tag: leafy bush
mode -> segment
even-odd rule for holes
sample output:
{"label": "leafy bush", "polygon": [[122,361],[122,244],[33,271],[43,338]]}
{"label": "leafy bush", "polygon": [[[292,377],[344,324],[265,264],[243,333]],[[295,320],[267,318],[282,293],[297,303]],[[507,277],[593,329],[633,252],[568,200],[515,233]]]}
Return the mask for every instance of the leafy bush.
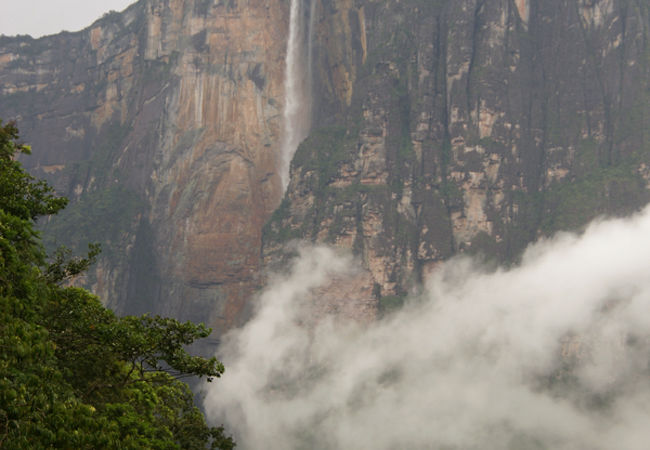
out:
{"label": "leafy bush", "polygon": [[219,378],[225,369],[216,358],[202,358],[189,355],[184,347],[208,335],[210,330],[203,326],[159,317],[117,317],[103,306],[97,297],[82,289],[62,286],[67,277],[76,275],[90,264],[98,249],[93,247],[88,258],[67,259],[65,251],[60,253],[49,264],[34,225],[38,216],[56,214],[68,201],[55,195],[51,187],[26,173],[15,157],[20,153],[29,153],[29,148],[18,143],[18,131],[14,125],[0,123],[0,447],[10,449],[37,448],[217,448],[232,449],[234,442],[224,435],[222,428],[209,427],[194,404],[189,388],[180,379],[187,376]]}

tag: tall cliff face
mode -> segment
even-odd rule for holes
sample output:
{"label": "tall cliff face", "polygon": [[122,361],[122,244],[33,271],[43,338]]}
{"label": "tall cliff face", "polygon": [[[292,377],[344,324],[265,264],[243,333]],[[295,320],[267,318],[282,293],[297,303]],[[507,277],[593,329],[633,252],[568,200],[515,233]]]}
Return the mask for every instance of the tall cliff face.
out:
{"label": "tall cliff face", "polygon": [[440,261],[460,252],[482,253],[501,262],[514,261],[528,242],[557,230],[576,229],[599,214],[623,214],[649,201],[650,137],[650,49],[649,45],[650,9],[647,3],[622,0],[525,0],[383,1],[321,0],[316,47],[317,125],[293,158],[290,187],[282,204],[265,229],[264,256],[270,265],[286,256],[285,243],[294,238],[331,242],[359,253],[367,270],[364,290],[372,293],[379,308],[393,305]]}
{"label": "tall cliff face", "polygon": [[24,139],[33,146],[34,155],[24,160],[34,174],[49,178],[59,191],[74,200],[66,212],[44,225],[47,238],[71,245],[90,240],[104,242],[104,257],[85,282],[120,312],[156,312],[209,323],[219,331],[238,322],[243,303],[253,290],[260,265],[261,228],[279,202],[281,191],[276,162],[283,98],[283,67],[288,6],[281,0],[208,1],[204,0],[142,0],[121,14],[109,14],[82,32],[61,34],[36,40],[26,37],[0,38],[0,118],[17,120]]}
{"label": "tall cliff face", "polygon": [[341,311],[360,320],[372,320],[379,310],[395,304],[441,261],[461,252],[480,253],[503,263],[515,260],[527,242],[560,229],[577,229],[597,215],[627,213],[650,200],[650,47],[650,6],[639,0],[307,0],[302,11],[314,11],[311,36],[303,35],[313,67],[304,67],[313,96],[312,131],[293,157],[290,187],[262,233],[262,228],[281,198],[278,162],[282,125],[289,0],[142,0],[121,14],[110,14],[82,32],[38,39],[0,37],[0,118],[16,118],[26,140],[36,153],[25,161],[36,175],[47,177],[74,202],[67,212],[44,225],[46,235],[68,244],[104,240],[104,259],[86,281],[119,312],[158,312],[210,323],[219,333],[243,319],[250,295],[260,282],[259,272],[290,255],[292,238],[333,243],[359,255],[365,269],[322,292],[321,311]]}

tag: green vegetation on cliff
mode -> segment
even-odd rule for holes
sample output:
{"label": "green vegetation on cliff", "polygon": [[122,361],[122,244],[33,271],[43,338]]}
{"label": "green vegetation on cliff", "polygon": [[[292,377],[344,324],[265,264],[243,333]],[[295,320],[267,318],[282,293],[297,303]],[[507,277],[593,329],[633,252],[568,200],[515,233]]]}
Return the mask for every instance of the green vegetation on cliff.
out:
{"label": "green vegetation on cliff", "polygon": [[54,216],[43,226],[44,236],[44,243],[47,250],[52,250],[61,244],[76,250],[79,244],[84,245],[89,242],[101,242],[110,255],[114,251],[115,245],[108,245],[119,242],[122,233],[131,228],[143,201],[135,193],[119,185],[111,185],[107,189],[91,191],[82,195],[78,202],[71,204],[64,213]]}
{"label": "green vegetation on cliff", "polygon": [[56,196],[51,187],[27,174],[15,157],[22,153],[29,153],[29,148],[18,143],[18,130],[11,124],[2,126],[0,121],[0,447],[10,449],[35,448],[234,448],[234,442],[223,434],[223,429],[208,427],[200,411],[194,406],[191,391],[180,379],[187,376],[220,377],[224,369],[219,360],[190,356],[184,346],[208,335],[210,330],[203,326],[159,317],[117,317],[103,306],[97,297],[82,289],[63,286],[69,279],[88,267],[96,253],[94,248],[88,258],[66,259],[61,252],[48,264],[35,224],[39,216],[55,214],[67,205],[67,200]]}

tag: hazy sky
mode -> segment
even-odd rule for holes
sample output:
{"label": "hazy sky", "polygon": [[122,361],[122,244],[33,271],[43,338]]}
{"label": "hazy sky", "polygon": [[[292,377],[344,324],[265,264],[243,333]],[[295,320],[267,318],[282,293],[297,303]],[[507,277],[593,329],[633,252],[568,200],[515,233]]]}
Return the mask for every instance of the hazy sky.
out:
{"label": "hazy sky", "polygon": [[105,13],[111,10],[122,11],[129,5],[136,2],[133,0],[20,0],[16,1],[8,0],[0,0],[2,14],[0,14],[0,34],[10,35],[23,34],[29,34],[35,37],[57,33],[63,30],[76,31],[83,29]]}

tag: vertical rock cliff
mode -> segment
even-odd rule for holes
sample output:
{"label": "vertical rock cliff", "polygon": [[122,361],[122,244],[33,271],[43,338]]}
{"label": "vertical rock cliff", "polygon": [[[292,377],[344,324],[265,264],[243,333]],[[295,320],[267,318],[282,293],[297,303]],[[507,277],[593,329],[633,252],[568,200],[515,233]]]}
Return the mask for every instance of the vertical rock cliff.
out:
{"label": "vertical rock cliff", "polygon": [[64,213],[43,226],[50,242],[76,245],[88,240],[103,241],[104,257],[85,282],[120,312],[156,312],[207,323],[218,331],[237,323],[243,304],[253,291],[260,266],[261,226],[279,202],[281,190],[276,168],[283,99],[284,59],[288,11],[285,0],[210,1],[206,0],[142,0],[122,13],[111,13],[80,33],[65,33],[36,40],[26,37],[0,38],[0,118],[17,120],[24,139],[33,146],[34,155],[24,160],[34,174],[47,177],[74,202]]}
{"label": "vertical rock cliff", "polygon": [[378,309],[394,306],[438,262],[461,252],[479,253],[501,262],[513,261],[529,241],[558,230],[576,229],[598,215],[628,213],[648,201],[650,153],[649,128],[650,50],[648,40],[650,8],[646,2],[619,0],[534,0],[382,1],[320,0],[314,67],[316,88],[315,128],[293,158],[290,187],[282,204],[264,231],[264,256],[270,265],[287,255],[285,243],[295,238],[327,242],[355,250],[366,269],[364,314],[369,314],[367,293],[371,291]]}
{"label": "vertical rock cliff", "polygon": [[360,320],[372,320],[380,311],[393,307],[439,262],[459,253],[481,253],[488,259],[506,263],[516,260],[528,242],[558,230],[577,229],[599,214],[626,214],[648,201],[650,181],[650,5],[637,0],[304,0],[294,3],[304,25],[293,42],[301,44],[298,84],[312,93],[313,105],[300,105],[298,117],[313,127],[293,158],[288,188],[281,203],[281,146],[288,133],[285,118],[287,44],[291,2],[287,0],[142,0],[121,14],[111,13],[82,32],[36,39],[0,37],[0,118],[16,120],[35,155],[25,160],[36,175],[48,177],[73,203],[64,214],[43,225],[51,245],[104,241],[104,257],[85,282],[120,312],[157,312],[206,322],[221,332],[244,319],[246,307],[265,267],[273,267],[290,255],[292,239],[332,243],[357,253],[365,270],[322,292],[322,311],[341,311]]}

